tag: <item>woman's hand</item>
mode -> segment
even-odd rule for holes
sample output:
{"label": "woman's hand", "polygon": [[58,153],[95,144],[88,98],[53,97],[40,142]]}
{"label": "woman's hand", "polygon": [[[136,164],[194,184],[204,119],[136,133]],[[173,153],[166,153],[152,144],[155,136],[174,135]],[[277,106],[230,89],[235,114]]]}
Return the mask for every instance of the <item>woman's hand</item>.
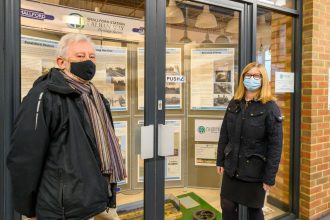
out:
{"label": "woman's hand", "polygon": [[224,167],[217,166],[217,173],[220,175],[224,173]]}
{"label": "woman's hand", "polygon": [[273,187],[264,183],[263,184],[263,189],[267,192]]}
{"label": "woman's hand", "polygon": [[36,220],[36,217],[32,217],[32,218],[29,219],[31,220]]}

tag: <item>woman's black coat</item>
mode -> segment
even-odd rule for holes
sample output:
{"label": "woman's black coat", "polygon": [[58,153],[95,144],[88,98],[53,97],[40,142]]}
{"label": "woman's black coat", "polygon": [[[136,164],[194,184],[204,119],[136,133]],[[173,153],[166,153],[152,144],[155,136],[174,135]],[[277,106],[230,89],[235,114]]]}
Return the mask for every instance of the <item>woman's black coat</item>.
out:
{"label": "woman's black coat", "polygon": [[274,101],[270,101],[264,104],[259,101],[251,101],[245,110],[245,101],[232,100],[229,105],[225,114],[220,134],[217,155],[217,166],[224,167],[225,173],[232,177],[234,176],[238,179],[250,182],[262,182],[269,185],[275,185],[275,177],[279,166],[282,149],[282,118],[280,110]]}

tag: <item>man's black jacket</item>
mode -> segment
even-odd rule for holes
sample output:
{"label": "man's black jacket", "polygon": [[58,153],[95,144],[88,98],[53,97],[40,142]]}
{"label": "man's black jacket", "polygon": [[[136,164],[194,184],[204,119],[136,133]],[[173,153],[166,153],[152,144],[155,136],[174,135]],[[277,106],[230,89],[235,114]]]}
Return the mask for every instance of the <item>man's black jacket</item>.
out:
{"label": "man's black jacket", "polygon": [[275,185],[275,177],[278,170],[282,149],[282,119],[280,110],[274,101],[270,101],[264,104],[259,101],[253,101],[246,106],[245,101],[232,100],[229,104],[223,120],[218,146],[217,159],[217,166],[224,167],[225,173],[232,177],[235,177],[242,180],[250,182],[262,182],[271,185]]}
{"label": "man's black jacket", "polygon": [[[70,87],[58,69],[52,68],[48,74],[39,78],[23,100],[14,123],[14,128],[11,141],[11,150],[7,158],[7,163],[11,176],[13,187],[13,200],[16,211],[29,217],[36,216],[38,220],[49,219],[88,219],[103,211],[108,207],[115,207],[115,190],[116,184],[111,185],[112,197],[108,196],[108,186],[105,178],[100,171],[100,160],[93,131],[80,94]],[[103,98],[110,118],[112,120],[109,103]]]}

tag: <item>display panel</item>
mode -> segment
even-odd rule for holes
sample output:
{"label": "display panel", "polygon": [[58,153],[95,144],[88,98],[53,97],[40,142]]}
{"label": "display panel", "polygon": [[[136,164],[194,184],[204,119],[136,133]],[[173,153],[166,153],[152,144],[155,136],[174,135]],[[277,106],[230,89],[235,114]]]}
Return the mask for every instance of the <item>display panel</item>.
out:
{"label": "display panel", "polygon": [[[182,70],[181,56],[182,58],[181,48],[166,48],[166,68],[165,72],[166,76],[165,95],[165,109],[181,109],[183,101],[182,90],[182,85],[185,79]],[[144,48],[138,48],[138,90],[138,109],[143,111],[144,107],[144,89],[143,91],[144,85]]]}
{"label": "display panel", "polygon": [[227,107],[234,94],[234,48],[197,48],[195,49],[191,49],[191,81],[190,85],[191,87],[190,104],[192,110],[225,110]]}

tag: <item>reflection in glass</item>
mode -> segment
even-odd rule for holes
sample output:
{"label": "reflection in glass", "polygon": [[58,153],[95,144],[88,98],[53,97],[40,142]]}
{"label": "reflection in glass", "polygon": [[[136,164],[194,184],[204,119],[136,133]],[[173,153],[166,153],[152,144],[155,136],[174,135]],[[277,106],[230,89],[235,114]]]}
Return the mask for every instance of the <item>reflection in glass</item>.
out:
{"label": "reflection in glass", "polygon": [[275,83],[276,77],[276,72],[292,72],[292,44],[293,46],[292,37],[292,33],[293,18],[289,16],[273,12],[269,10],[258,8],[257,42],[256,55],[258,62],[264,64],[267,70],[272,87],[272,91],[276,96],[278,105],[280,107],[285,119],[283,122],[283,151],[280,165],[275,185],[271,191],[267,199],[268,202],[277,206],[282,211],[287,211],[289,206],[289,189],[290,181],[289,177],[290,165],[290,128],[291,114],[290,116],[291,108],[291,93],[276,93]]}
{"label": "reflection in glass", "polygon": [[[144,70],[140,67],[144,65],[144,43],[144,0],[126,1],[109,0],[105,1],[93,1],[89,0],[77,1],[71,0],[65,1],[51,0],[33,1],[21,0],[21,69],[21,94],[22,98],[27,94],[35,80],[42,75],[47,74],[50,68],[56,67],[56,50],[59,40],[64,34],[72,32],[80,32],[91,37],[96,46],[96,72],[93,82],[99,90],[109,102],[111,106],[115,130],[121,149],[128,177],[118,184],[117,205],[119,210],[128,203],[137,202],[136,207],[140,208],[139,213],[143,215],[143,175],[144,161],[138,160],[139,141],[132,137],[139,135],[139,126],[143,120],[143,107],[144,85],[139,78],[141,74],[143,83]],[[45,14],[44,20],[33,19],[28,12],[37,9]],[[115,25],[108,25],[115,20]],[[137,105],[142,103],[142,110]],[[136,91],[131,92],[133,85]],[[119,216],[127,214],[122,212]]]}
{"label": "reflection in glass", "polygon": [[294,8],[294,2],[297,0],[258,0],[258,2],[263,3],[264,3],[277,6],[290,8]]}
{"label": "reflection in glass", "polygon": [[[166,48],[166,77],[171,76],[183,77],[184,82],[172,82],[166,81],[166,101],[175,98],[179,100],[182,105],[178,105],[167,103],[166,112],[166,122],[176,122],[175,131],[178,137],[175,142],[179,153],[165,158],[165,169],[166,175],[165,182],[166,190],[164,194],[174,196],[180,200],[180,211],[185,219],[194,219],[203,214],[210,216],[216,216],[220,220],[220,206],[219,189],[221,182],[221,177],[217,175],[215,165],[217,144],[222,117],[229,102],[233,96],[238,77],[239,37],[239,13],[229,9],[212,5],[207,5],[191,1],[177,1],[176,5],[181,9],[185,16],[185,22],[177,25],[167,21],[166,34],[167,41]],[[174,66],[181,66],[175,74],[168,68]],[[208,209],[204,212],[192,212],[201,208]],[[210,129],[214,131],[213,135],[207,136]],[[178,93],[174,94],[173,88],[177,88]]]}

